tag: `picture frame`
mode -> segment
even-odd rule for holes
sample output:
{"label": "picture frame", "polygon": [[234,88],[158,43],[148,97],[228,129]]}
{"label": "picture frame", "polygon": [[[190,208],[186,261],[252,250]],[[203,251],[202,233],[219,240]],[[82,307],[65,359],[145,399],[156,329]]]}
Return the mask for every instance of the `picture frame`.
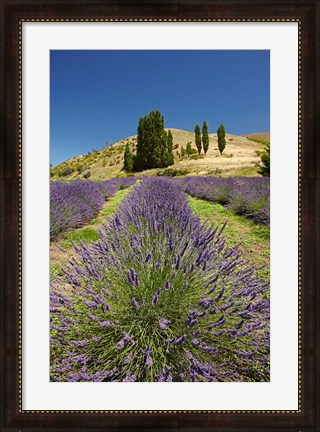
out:
{"label": "picture frame", "polygon": [[[2,110],[1,117],[1,194],[2,198],[1,217],[1,413],[1,427],[4,432],[31,430],[57,430],[61,431],[82,430],[90,431],[133,430],[207,430],[236,431],[244,430],[297,431],[319,431],[319,320],[317,311],[319,298],[319,219],[317,204],[319,197],[319,107],[319,59],[320,5],[317,0],[279,1],[190,1],[142,2],[132,3],[128,1],[72,1],[68,3],[40,1],[31,2],[3,0],[1,24],[3,35],[1,49],[3,59],[1,89]],[[299,155],[299,278],[299,409],[294,411],[284,410],[208,411],[204,410],[190,411],[133,410],[125,411],[72,411],[68,410],[50,411],[38,410],[27,411],[22,408],[23,381],[22,372],[22,260],[22,150],[23,146],[22,125],[22,22],[83,22],[113,21],[122,22],[283,22],[296,21],[299,25],[299,117],[298,121]]]}

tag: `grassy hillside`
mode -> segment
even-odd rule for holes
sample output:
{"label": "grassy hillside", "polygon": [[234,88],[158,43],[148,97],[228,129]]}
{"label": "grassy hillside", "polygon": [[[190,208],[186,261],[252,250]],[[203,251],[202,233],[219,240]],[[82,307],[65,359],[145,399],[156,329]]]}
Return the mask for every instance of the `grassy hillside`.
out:
{"label": "grassy hillside", "polygon": [[[240,176],[258,176],[257,170],[258,170],[260,160],[255,151],[261,151],[265,147],[259,142],[253,141],[249,138],[260,139],[250,135],[246,136],[239,136],[231,134],[226,134],[226,140],[227,144],[222,156],[218,151],[216,134],[209,134],[209,149],[206,156],[202,156],[194,155],[181,157],[181,148],[186,146],[189,141],[195,149],[194,138],[194,132],[170,128],[173,136],[173,143],[175,163],[170,169],[178,170],[177,174],[186,175]],[[51,169],[51,177],[53,180],[58,178],[66,180],[88,178],[92,180],[100,180],[109,179],[118,176],[125,176],[123,169],[123,156],[126,143],[129,143],[131,149],[134,153],[136,149],[137,135],[122,140],[106,147],[99,151],[93,151],[84,155],[80,155],[66,161]],[[151,169],[153,170],[143,171],[138,175],[156,175],[160,173],[166,173],[165,169]],[[252,134],[256,136],[260,134]]]}
{"label": "grassy hillside", "polygon": [[260,133],[254,133],[246,135],[244,136],[247,137],[249,139],[258,141],[263,142],[270,142],[270,132],[264,132]]}

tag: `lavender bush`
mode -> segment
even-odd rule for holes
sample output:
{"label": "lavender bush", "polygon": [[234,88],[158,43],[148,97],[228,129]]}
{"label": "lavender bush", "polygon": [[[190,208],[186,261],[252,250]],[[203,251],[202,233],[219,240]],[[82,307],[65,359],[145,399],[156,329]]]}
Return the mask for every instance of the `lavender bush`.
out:
{"label": "lavender bush", "polygon": [[178,188],[161,179],[144,179],[123,202],[119,210],[101,231],[101,240],[91,245],[74,246],[78,256],[65,268],[66,282],[59,279],[51,285],[51,379],[55,381],[269,381],[269,316],[268,283],[256,276],[254,269],[243,260],[240,248],[227,249],[222,233],[223,227],[205,227],[192,213],[185,196]]}
{"label": "lavender bush", "polygon": [[270,182],[268,177],[258,178],[251,178],[247,177],[239,178],[194,177],[186,177],[183,179],[166,179],[172,184],[176,184],[184,191],[192,196],[210,201],[220,203],[227,206],[227,208],[241,215],[252,218],[257,222],[268,224],[270,221]]}
{"label": "lavender bush", "polygon": [[78,180],[70,183],[54,181],[50,185],[50,237],[53,238],[62,231],[72,228],[78,227],[82,223],[91,219],[96,216],[101,209],[105,199],[112,196],[118,190],[121,185],[130,186],[136,182],[137,178],[133,177],[114,179],[98,183],[98,182]]}

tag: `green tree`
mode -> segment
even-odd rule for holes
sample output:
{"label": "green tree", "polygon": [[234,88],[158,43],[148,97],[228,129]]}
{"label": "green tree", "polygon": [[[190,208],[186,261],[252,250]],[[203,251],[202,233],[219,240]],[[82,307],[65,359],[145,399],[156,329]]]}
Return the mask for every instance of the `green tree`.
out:
{"label": "green tree", "polygon": [[200,126],[197,124],[196,123],[195,130],[195,144],[198,150],[199,155],[201,152],[202,143],[201,142],[201,133]]}
{"label": "green tree", "polygon": [[209,141],[208,126],[206,121],[203,122],[202,133],[202,142],[204,153],[206,154],[208,150],[209,146]]}
{"label": "green tree", "polygon": [[181,157],[183,158],[185,156],[186,152],[183,146],[181,148]]}
{"label": "green tree", "polygon": [[225,127],[222,123],[218,128],[217,131],[218,149],[219,147],[220,154],[222,154],[224,150],[226,145],[225,132]]}
{"label": "green tree", "polygon": [[267,176],[270,177],[270,142],[266,142],[265,146],[265,150],[261,152],[258,152],[259,157],[260,155],[262,166],[259,168],[261,169],[257,172],[259,173],[263,176]]}
{"label": "green tree", "polygon": [[167,134],[167,160],[167,164],[166,166],[175,164],[174,163],[173,146],[173,137],[171,131],[169,130]]}
{"label": "green tree", "polygon": [[191,142],[188,142],[186,148],[186,153],[187,155],[191,155],[192,153],[192,149]]}
{"label": "green tree", "polygon": [[173,163],[172,144],[172,134],[167,133],[164,129],[164,119],[159,110],[150,112],[147,116],[139,118],[137,142],[137,150],[136,155],[134,158],[134,170],[139,171],[141,170],[168,166],[169,164]]}
{"label": "green tree", "polygon": [[132,172],[133,170],[133,156],[129,146],[129,143],[127,143],[125,148],[124,157],[124,170],[127,172]]}

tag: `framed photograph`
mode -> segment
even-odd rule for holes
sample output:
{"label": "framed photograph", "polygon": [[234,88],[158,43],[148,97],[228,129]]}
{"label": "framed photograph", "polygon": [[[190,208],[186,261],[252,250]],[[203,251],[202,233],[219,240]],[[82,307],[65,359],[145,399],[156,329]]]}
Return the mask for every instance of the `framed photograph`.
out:
{"label": "framed photograph", "polygon": [[2,4],[1,159],[2,210],[1,219],[1,429],[5,432],[29,430],[71,430],[99,431],[124,430],[319,431],[319,226],[316,203],[319,198],[319,1],[177,2],[33,2],[4,0]]}

